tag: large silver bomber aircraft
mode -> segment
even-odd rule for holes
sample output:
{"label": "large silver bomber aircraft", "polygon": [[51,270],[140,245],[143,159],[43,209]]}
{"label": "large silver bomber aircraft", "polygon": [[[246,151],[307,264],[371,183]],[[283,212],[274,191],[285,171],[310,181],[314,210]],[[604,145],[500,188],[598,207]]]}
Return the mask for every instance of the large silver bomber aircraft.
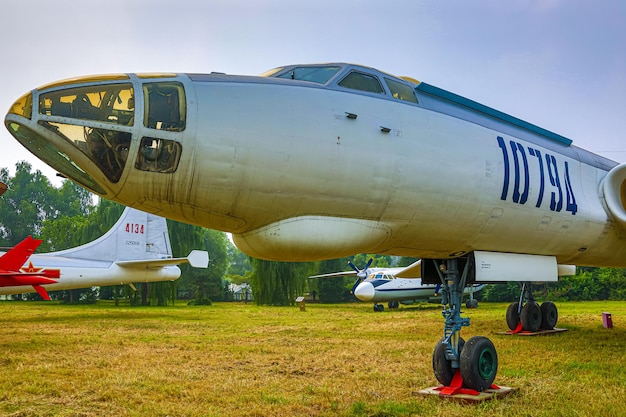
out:
{"label": "large silver bomber aircraft", "polygon": [[[459,331],[470,322],[460,314],[462,288],[473,283],[512,281],[554,281],[570,265],[626,267],[626,167],[572,145],[569,139],[434,86],[362,66],[334,63],[280,67],[257,77],[220,74],[126,74],[84,77],[56,82],[28,92],[11,106],[4,123],[12,135],[33,153],[67,177],[104,198],[170,218],[232,233],[237,247],[253,257],[286,261],[306,261],[344,257],[357,253],[375,253],[419,257],[422,261],[406,271],[406,277],[421,277],[425,283],[441,283],[444,299],[444,332],[433,353],[434,376],[445,386],[459,372],[466,387],[481,391],[490,387],[497,373],[497,352],[490,339],[477,335],[464,343]],[[542,309],[527,296],[525,307],[506,313],[529,323],[541,322],[543,314],[556,315],[555,308]]]}

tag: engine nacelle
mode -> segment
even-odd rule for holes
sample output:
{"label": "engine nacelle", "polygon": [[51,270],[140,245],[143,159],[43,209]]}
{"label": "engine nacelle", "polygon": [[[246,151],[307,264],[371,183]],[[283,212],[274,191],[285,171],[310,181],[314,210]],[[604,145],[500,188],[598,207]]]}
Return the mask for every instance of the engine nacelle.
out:
{"label": "engine nacelle", "polygon": [[356,253],[368,253],[386,240],[391,233],[391,229],[386,225],[375,221],[358,219],[317,216],[302,216],[277,222],[243,234],[233,234],[233,241],[239,249],[250,256],[261,259],[284,261],[303,261],[332,259],[350,256]]}
{"label": "engine nacelle", "polygon": [[610,170],[601,183],[600,194],[601,199],[604,200],[605,206],[610,216],[622,226],[626,228],[626,163],[617,166]]}

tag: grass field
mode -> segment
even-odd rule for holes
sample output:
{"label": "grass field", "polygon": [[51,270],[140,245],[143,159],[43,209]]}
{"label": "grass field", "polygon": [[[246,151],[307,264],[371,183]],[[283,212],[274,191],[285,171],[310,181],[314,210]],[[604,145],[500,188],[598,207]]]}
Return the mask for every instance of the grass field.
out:
{"label": "grass field", "polygon": [[[206,307],[129,307],[103,303],[85,306],[66,306],[53,303],[0,302],[0,416],[450,416],[473,415],[507,416],[626,416],[626,302],[559,303],[559,326],[570,330],[562,334],[533,337],[515,337],[495,334],[506,329],[504,304],[481,303],[477,310],[466,311],[473,325],[463,330],[463,336],[486,335],[494,342],[500,359],[496,384],[518,388],[512,395],[476,405],[461,404],[416,394],[419,390],[436,384],[431,365],[432,351],[443,330],[440,306],[401,307],[399,311],[374,313],[370,304],[327,305],[308,304],[304,313],[296,307],[259,307],[251,304],[221,303]],[[611,311],[615,329],[602,328],[602,311]]]}

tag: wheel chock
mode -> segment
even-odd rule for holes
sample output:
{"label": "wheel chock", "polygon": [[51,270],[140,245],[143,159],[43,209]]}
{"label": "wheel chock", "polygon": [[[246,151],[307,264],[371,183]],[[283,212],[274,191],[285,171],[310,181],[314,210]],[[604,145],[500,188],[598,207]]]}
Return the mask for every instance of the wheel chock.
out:
{"label": "wheel chock", "polygon": [[526,330],[518,330],[518,328],[522,326],[520,325],[517,326],[519,327],[514,330],[509,330],[505,332],[498,332],[497,334],[502,335],[506,335],[529,336],[533,336],[553,334],[558,333],[565,332],[569,329],[564,328],[542,329],[535,332],[531,332]]}
{"label": "wheel chock", "polygon": [[455,373],[449,386],[439,386],[427,388],[419,391],[418,394],[423,395],[436,395],[444,399],[476,403],[492,399],[501,396],[507,395],[514,391],[514,389],[509,387],[501,387],[493,383],[490,388],[481,393],[477,391],[463,386],[463,382],[461,374],[458,369]]}

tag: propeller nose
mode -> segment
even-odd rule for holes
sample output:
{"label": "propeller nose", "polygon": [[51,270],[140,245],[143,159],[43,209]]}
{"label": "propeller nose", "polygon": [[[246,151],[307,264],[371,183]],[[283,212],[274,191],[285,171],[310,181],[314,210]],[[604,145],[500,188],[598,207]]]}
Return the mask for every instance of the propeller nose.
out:
{"label": "propeller nose", "polygon": [[354,295],[361,301],[369,301],[373,299],[375,294],[375,290],[373,285],[369,282],[363,282],[358,285],[354,291]]}

